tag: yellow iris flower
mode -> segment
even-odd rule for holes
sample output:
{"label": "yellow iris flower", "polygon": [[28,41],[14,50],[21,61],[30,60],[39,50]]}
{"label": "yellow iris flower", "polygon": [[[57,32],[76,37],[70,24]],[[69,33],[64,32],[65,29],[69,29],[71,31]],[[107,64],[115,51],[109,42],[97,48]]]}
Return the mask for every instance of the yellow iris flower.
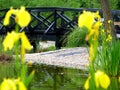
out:
{"label": "yellow iris flower", "polygon": [[25,36],[25,32],[22,32],[21,34],[21,38],[22,46],[27,50],[31,50],[31,48],[32,48],[30,43],[26,35]]}
{"label": "yellow iris flower", "polygon": [[16,23],[19,23],[17,24],[21,26],[19,27],[24,27],[28,26],[29,22],[31,21],[31,17],[29,13],[24,9],[26,8],[22,6],[20,9],[16,9],[10,8],[10,9],[7,13],[5,17],[4,22],[3,22],[5,26],[8,25],[9,25],[10,20],[10,16],[13,15],[15,15],[15,19]]}
{"label": "yellow iris flower", "polygon": [[110,42],[112,40],[112,36],[109,34],[106,40],[108,42]]}
{"label": "yellow iris flower", "polygon": [[7,24],[8,26],[10,22],[9,18],[10,20],[10,15],[11,17],[13,10],[12,12],[12,8],[10,8],[10,9],[6,14],[3,24],[6,26]]}
{"label": "yellow iris flower", "polygon": [[3,42],[4,49],[5,51],[10,50],[13,48],[15,42],[18,41],[19,37],[20,38],[18,33],[17,33],[13,31],[10,33],[8,32],[6,37]]}
{"label": "yellow iris flower", "polygon": [[111,22],[112,24],[112,20],[108,20],[109,25]]}
{"label": "yellow iris flower", "polygon": [[13,31],[10,33],[8,32],[6,37],[3,42],[4,50],[6,51],[7,50],[11,50],[13,47],[15,43],[16,42],[20,39],[21,39],[22,45],[26,50],[28,50],[32,49],[31,45],[29,41],[24,32],[20,33],[15,33],[17,32]]}
{"label": "yellow iris flower", "polygon": [[24,60],[25,50],[31,50],[32,48],[30,43],[24,32],[22,32],[20,36],[21,36],[21,41],[22,43],[21,48],[21,52],[22,58],[21,56],[22,59],[23,64],[24,62],[25,58]]}
{"label": "yellow iris flower", "polygon": [[17,89],[16,85],[14,81],[10,79],[3,79],[5,80],[1,83],[0,90],[17,90]]}
{"label": "yellow iris flower", "polygon": [[78,26],[81,27],[85,26],[86,27],[90,30],[91,29],[94,22],[94,14],[91,12],[87,11],[83,11],[83,14],[80,15],[78,19]]}
{"label": "yellow iris flower", "polygon": [[89,88],[89,84],[90,76],[89,76],[86,81],[84,85],[85,90],[88,90]]}
{"label": "yellow iris flower", "polygon": [[27,90],[27,89],[24,84],[24,83],[20,81],[18,82],[19,90]]}
{"label": "yellow iris flower", "polygon": [[[80,15],[78,21],[78,26],[80,27],[84,27],[84,26],[88,28],[88,34],[86,38],[87,42],[89,40],[92,35],[94,35],[94,40],[97,39],[99,33],[98,29],[99,30],[100,25],[102,25],[102,23],[100,21],[100,17],[99,12],[93,13],[95,12],[83,11],[83,14]],[[97,20],[98,21],[95,20],[96,18]]]}
{"label": "yellow iris flower", "polygon": [[101,22],[97,21],[93,26],[94,32],[96,36],[97,38],[99,34],[99,27],[103,24]]}
{"label": "yellow iris flower", "polygon": [[94,35],[94,39],[95,41],[98,37],[99,33],[100,22],[96,22],[93,26],[93,28],[91,29],[86,37],[86,41],[87,41],[92,37],[90,36]]}
{"label": "yellow iris flower", "polygon": [[[97,70],[97,72],[95,74],[95,83],[97,88],[101,87],[100,86],[105,89],[107,89],[110,84],[110,77],[109,79],[108,75],[103,72],[99,70]],[[87,90],[89,89],[89,80],[91,79],[90,76],[89,76],[85,83],[84,88]]]}
{"label": "yellow iris flower", "polygon": [[18,24],[22,27],[28,26],[29,22],[31,21],[31,17],[29,13],[24,9],[26,8],[22,6],[19,11],[16,15],[16,19],[15,19]]}
{"label": "yellow iris flower", "polygon": [[99,84],[102,88],[107,89],[110,84],[110,78],[103,72],[99,70],[95,73],[95,76],[96,86],[99,87]]}
{"label": "yellow iris flower", "polygon": [[[27,90],[23,82],[21,81],[19,80],[21,79],[4,79],[0,86],[0,90],[23,90]],[[17,89],[17,88],[18,88],[19,89]]]}
{"label": "yellow iris flower", "polygon": [[79,17],[78,20],[78,25],[79,27],[83,27],[84,26],[88,28],[88,30],[91,30],[94,23],[95,23],[95,19],[97,18],[99,22],[100,19],[99,12],[93,13],[94,12],[84,11],[83,12]]}
{"label": "yellow iris flower", "polygon": [[93,44],[90,45],[89,56],[89,60],[92,61],[94,57],[94,49]]}

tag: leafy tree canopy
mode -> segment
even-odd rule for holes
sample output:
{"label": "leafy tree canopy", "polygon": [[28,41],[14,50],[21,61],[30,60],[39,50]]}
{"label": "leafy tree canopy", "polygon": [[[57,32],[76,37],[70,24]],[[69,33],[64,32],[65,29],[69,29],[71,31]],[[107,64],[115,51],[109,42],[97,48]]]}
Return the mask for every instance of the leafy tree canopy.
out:
{"label": "leafy tree canopy", "polygon": [[[41,7],[45,6],[44,7],[48,6],[57,7],[65,7],[80,8],[100,8],[100,1],[98,0],[0,0],[0,9],[5,8],[9,8],[10,6],[17,7],[21,7],[19,6],[23,5],[27,7]],[[120,0],[108,0],[110,1],[110,5],[111,9],[120,9]]]}

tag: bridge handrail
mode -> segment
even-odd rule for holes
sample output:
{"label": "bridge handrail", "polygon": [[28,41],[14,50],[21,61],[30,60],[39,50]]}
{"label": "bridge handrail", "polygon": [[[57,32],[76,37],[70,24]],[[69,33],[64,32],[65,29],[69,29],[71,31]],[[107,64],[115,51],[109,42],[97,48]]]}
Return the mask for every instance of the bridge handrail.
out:
{"label": "bridge handrail", "polygon": [[[70,8],[56,7],[28,7],[25,9],[35,11],[35,10],[40,11],[55,11],[53,10],[60,11],[78,11],[76,12],[86,10],[90,11],[94,11],[93,12],[98,10],[98,11],[102,12],[103,11],[99,8]],[[112,10],[111,9],[112,13],[116,14],[120,14],[120,10]],[[7,9],[0,9],[0,12],[9,10],[9,8],[5,8]]]}
{"label": "bridge handrail", "polygon": [[[55,7],[28,7],[26,8],[31,15],[32,19],[28,27],[21,28],[20,32],[25,31],[25,32],[29,37],[30,38],[34,38],[34,37],[39,39],[45,37],[46,35],[46,40],[51,40],[56,41],[56,47],[59,48],[61,47],[61,36],[63,36],[67,31],[67,33],[71,31],[71,29],[78,25],[77,23],[79,14],[84,10],[95,12],[98,11],[100,12],[100,15],[102,15],[102,10],[97,8],[71,8]],[[3,24],[3,20],[6,13],[9,9],[10,8],[5,8],[7,9],[0,9],[0,35],[4,35],[9,31],[13,30],[13,28],[15,25],[14,21],[8,26],[4,26]],[[114,20],[114,25],[115,23],[117,27],[116,31],[119,30],[119,32],[115,32],[118,33],[120,33],[120,28],[119,29],[120,23],[120,10],[111,10],[111,12],[113,16]],[[71,16],[70,16],[65,12],[72,12]],[[13,20],[14,16],[11,16],[11,20]],[[52,35],[52,39],[51,37]]]}

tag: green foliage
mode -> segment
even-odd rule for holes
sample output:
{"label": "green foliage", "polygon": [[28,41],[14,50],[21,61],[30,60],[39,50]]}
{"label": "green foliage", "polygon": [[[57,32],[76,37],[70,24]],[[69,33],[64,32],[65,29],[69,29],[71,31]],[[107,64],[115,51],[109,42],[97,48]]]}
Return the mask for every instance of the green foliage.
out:
{"label": "green foliage", "polygon": [[[20,1],[12,0],[1,0],[0,3],[0,8],[8,8],[12,6],[15,7],[19,7],[25,5],[23,6],[27,6],[28,2],[31,2],[28,0],[18,0]],[[4,3],[4,4],[3,5],[3,3]]]}
{"label": "green foliage", "polygon": [[99,8],[100,6],[99,0],[80,0],[81,6],[79,7],[88,8]]}
{"label": "green foliage", "polygon": [[0,61],[0,74],[1,72],[0,77],[0,84],[3,80],[3,78],[7,78],[5,77],[10,78],[16,77],[14,67],[14,63],[12,62],[4,61]]}
{"label": "green foliage", "polygon": [[[8,55],[8,57],[12,55],[13,50],[8,51],[4,52],[3,44],[2,43],[4,38],[5,37],[1,35],[0,38],[0,55],[2,56],[3,55],[7,57]],[[1,57],[0,59],[1,61]]]}
{"label": "green foliage", "polygon": [[[45,6],[49,7],[47,6],[54,7],[74,7],[78,8],[80,3],[78,3],[78,0],[73,0],[75,1],[71,0],[58,0],[60,1],[56,0],[18,0],[20,1],[12,0],[1,0],[0,3],[0,8],[9,8],[10,6],[17,7],[21,7],[19,6],[23,5],[27,7],[47,7]],[[3,3],[5,4],[2,4]]]}
{"label": "green foliage", "polygon": [[76,29],[74,30],[69,34],[67,38],[64,42],[67,42],[67,45],[65,46],[70,47],[78,47],[84,45],[85,45],[85,41],[86,43],[85,38],[88,32],[86,31],[88,31],[86,27],[85,29],[85,27],[80,29],[81,28],[76,27],[78,28],[74,28]]}
{"label": "green foliage", "polygon": [[[119,72],[120,64],[120,41],[116,41],[114,38],[112,41],[108,42],[104,41],[106,40],[105,38],[102,42],[102,48],[100,49],[99,50],[98,58],[95,58],[98,60],[95,62],[99,62],[98,66],[97,64],[96,66],[101,69],[103,70],[111,76],[116,76],[120,75],[120,70]],[[109,47],[111,48],[108,48]]]}
{"label": "green foliage", "polygon": [[[15,7],[19,7],[25,5],[23,6],[30,7],[63,7],[78,8],[100,8],[100,1],[98,0],[0,0],[0,9],[4,8],[8,8],[12,6]],[[120,1],[118,0],[110,0],[110,5],[111,9],[120,9],[120,4],[119,6]]]}
{"label": "green foliage", "polygon": [[110,5],[111,9],[120,9],[118,5],[117,5],[119,2],[119,0],[110,0]]}

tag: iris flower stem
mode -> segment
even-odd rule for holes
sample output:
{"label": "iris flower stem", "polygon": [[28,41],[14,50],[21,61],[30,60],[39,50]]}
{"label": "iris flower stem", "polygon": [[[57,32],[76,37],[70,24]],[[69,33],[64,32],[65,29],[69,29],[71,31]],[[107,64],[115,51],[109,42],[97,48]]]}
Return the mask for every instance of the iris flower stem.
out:
{"label": "iris flower stem", "polygon": [[15,44],[15,56],[16,54],[15,60],[15,64],[17,75],[18,76],[20,76],[20,65],[19,58],[18,45],[19,45],[18,40]]}
{"label": "iris flower stem", "polygon": [[15,30],[18,34],[19,30],[19,26],[20,25],[16,24],[15,29]]}
{"label": "iris flower stem", "polygon": [[[17,76],[20,76],[20,67],[19,54],[19,47],[18,49],[19,45],[19,41],[16,41],[15,44],[15,53],[16,57],[15,60],[15,65],[17,72]],[[18,24],[16,24],[15,29],[16,33],[17,32],[19,31],[19,27]]]}
{"label": "iris flower stem", "polygon": [[95,78],[94,72],[95,74],[94,65],[93,64],[95,63],[91,62],[90,63],[90,77],[91,75],[90,84],[90,90],[96,90],[96,89],[95,85],[96,87],[95,82],[94,76]]}

